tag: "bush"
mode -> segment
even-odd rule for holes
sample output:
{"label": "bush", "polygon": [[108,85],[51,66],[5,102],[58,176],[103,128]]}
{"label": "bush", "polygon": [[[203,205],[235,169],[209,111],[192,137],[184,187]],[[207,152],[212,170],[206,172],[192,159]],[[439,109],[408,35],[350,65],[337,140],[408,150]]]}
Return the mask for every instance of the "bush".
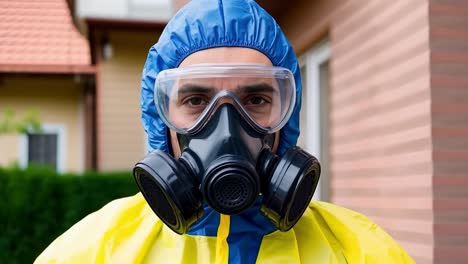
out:
{"label": "bush", "polygon": [[60,175],[49,169],[36,167],[25,170],[15,168],[5,169],[0,168],[0,263],[32,263],[35,259],[54,239],[91,212],[95,211],[114,199],[135,194],[138,190],[130,172],[103,173],[89,172],[82,175],[64,174]]}

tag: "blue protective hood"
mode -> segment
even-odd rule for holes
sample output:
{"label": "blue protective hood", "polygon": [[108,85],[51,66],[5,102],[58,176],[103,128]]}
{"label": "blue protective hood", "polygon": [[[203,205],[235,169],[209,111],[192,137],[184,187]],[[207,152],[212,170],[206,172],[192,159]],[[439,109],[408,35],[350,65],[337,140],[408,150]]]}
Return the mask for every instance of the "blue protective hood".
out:
{"label": "blue protective hood", "polygon": [[159,116],[155,107],[154,98],[154,82],[159,72],[166,69],[178,67],[181,62],[192,53],[202,50],[215,47],[244,47],[258,50],[268,57],[274,66],[280,66],[290,69],[294,75],[296,86],[296,103],[292,116],[281,132],[278,154],[282,155],[289,148],[296,145],[299,134],[299,113],[301,102],[301,86],[300,71],[297,59],[292,47],[274,19],[253,0],[192,0],[177,13],[168,23],[156,44],[151,47],[143,70],[141,98],[142,118],[143,127],[148,135],[150,150],[159,149],[168,152],[168,143],[167,128]]}

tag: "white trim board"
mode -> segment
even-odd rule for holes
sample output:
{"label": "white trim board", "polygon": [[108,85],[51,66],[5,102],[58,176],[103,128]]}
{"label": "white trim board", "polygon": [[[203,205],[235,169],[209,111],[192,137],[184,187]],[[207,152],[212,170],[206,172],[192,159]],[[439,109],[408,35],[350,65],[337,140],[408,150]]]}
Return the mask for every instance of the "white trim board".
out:
{"label": "white trim board", "polygon": [[[304,94],[306,94],[307,98],[303,98],[303,102],[307,103],[305,123],[304,127],[307,132],[303,131],[301,132],[306,135],[304,139],[305,149],[320,160],[323,155],[322,150],[323,146],[322,137],[323,130],[321,121],[322,117],[321,109],[322,109],[323,100],[327,100],[327,95],[321,93],[320,66],[330,60],[331,54],[330,45],[328,39],[325,39],[313,47],[299,59],[301,68],[305,66],[306,67],[305,78],[308,82],[303,86]],[[324,178],[329,176],[322,173],[322,177],[314,194],[314,200],[327,200],[326,193],[322,188],[328,188],[326,182],[329,180]]]}

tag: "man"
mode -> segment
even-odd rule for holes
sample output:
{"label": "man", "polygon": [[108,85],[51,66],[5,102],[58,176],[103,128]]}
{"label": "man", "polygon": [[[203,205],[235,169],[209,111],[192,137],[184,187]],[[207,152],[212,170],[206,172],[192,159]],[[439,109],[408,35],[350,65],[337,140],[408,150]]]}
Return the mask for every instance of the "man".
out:
{"label": "man", "polygon": [[274,20],[252,0],[193,0],[177,13],[169,23],[158,41],[150,50],[143,72],[141,105],[143,125],[149,137],[149,142],[154,151],[137,164],[134,170],[135,177],[142,194],[114,201],[82,220],[51,244],[37,259],[37,263],[57,262],[76,263],[331,263],[414,263],[411,259],[386,233],[364,216],[346,209],[322,202],[309,202],[317,183],[320,170],[318,163],[310,154],[294,147],[299,133],[299,119],[301,84],[298,63],[292,48]]}

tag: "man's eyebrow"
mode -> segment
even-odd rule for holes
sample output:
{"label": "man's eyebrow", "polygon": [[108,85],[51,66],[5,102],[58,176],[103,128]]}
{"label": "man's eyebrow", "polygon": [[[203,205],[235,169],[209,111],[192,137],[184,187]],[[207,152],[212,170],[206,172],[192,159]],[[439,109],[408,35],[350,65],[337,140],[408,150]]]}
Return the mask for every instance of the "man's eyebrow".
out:
{"label": "man's eyebrow", "polygon": [[212,94],[215,92],[215,88],[206,86],[203,86],[195,84],[192,84],[188,83],[190,84],[185,84],[180,87],[177,92],[178,92],[179,95],[186,94],[195,93]]}
{"label": "man's eyebrow", "polygon": [[277,89],[273,88],[272,85],[265,83],[257,83],[259,84],[246,85],[238,87],[238,91],[242,93],[257,93],[266,92],[273,93],[277,94],[278,93]]}

